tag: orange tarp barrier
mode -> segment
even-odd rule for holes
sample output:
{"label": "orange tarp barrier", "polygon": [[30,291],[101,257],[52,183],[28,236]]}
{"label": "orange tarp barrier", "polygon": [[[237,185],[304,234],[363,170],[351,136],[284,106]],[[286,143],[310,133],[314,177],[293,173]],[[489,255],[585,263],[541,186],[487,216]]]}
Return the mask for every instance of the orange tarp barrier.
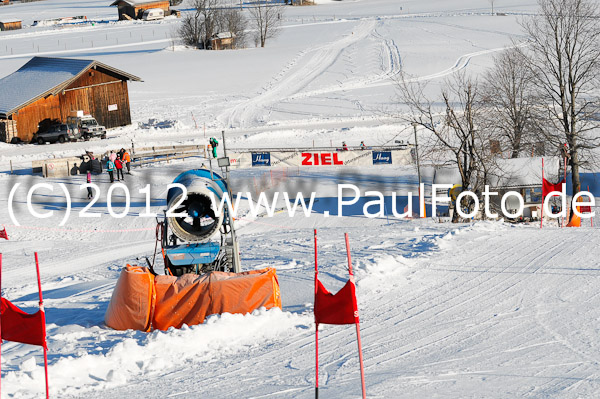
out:
{"label": "orange tarp barrier", "polygon": [[[212,272],[201,276],[188,274],[179,277],[158,275],[154,276],[145,268],[127,266],[121,274],[105,316],[106,325],[118,330],[133,329],[148,331],[152,329],[166,330],[170,327],[180,328],[183,324],[194,325],[203,323],[207,315],[225,313],[248,313],[261,307],[270,308],[281,307],[281,297],[275,269],[267,269],[237,273]],[[144,284],[151,278],[152,284]],[[142,327],[144,321],[148,322]]]}
{"label": "orange tarp barrier", "polygon": [[144,267],[138,267],[127,265],[122,271],[112,295],[109,305],[105,314],[105,324],[110,327],[117,330],[123,330],[132,329],[144,331],[150,331],[151,314],[153,306],[152,300],[154,281],[154,276]]}

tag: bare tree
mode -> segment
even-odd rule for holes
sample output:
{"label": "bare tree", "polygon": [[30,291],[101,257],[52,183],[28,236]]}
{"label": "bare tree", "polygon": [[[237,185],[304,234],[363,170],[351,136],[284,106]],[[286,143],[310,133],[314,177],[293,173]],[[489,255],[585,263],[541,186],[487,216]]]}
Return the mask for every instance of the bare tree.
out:
{"label": "bare tree", "polygon": [[599,147],[600,139],[590,131],[598,126],[598,122],[589,116],[598,111],[599,101],[594,95],[597,91],[600,68],[600,18],[597,2],[590,0],[537,0],[541,9],[539,14],[521,21],[522,28],[531,38],[528,54],[530,58],[529,65],[539,97],[543,106],[543,116],[547,122],[546,140],[557,146],[568,145],[568,155],[572,173],[573,185],[573,195],[581,190],[579,171],[589,155],[589,150]]}
{"label": "bare tree", "polygon": [[265,0],[259,0],[254,7],[249,8],[250,20],[250,25],[255,31],[255,41],[257,45],[260,43],[260,47],[264,47],[267,39],[272,38],[278,35],[280,30],[281,22],[283,15],[283,9],[281,6],[275,5]]}
{"label": "bare tree", "polygon": [[[398,85],[400,100],[408,105],[410,113],[402,118],[408,122],[415,123],[431,133],[426,137],[422,137],[423,143],[419,145],[424,149],[422,154],[438,165],[449,165],[456,167],[461,177],[461,183],[464,190],[480,190],[486,182],[491,172],[491,164],[486,163],[489,161],[489,147],[475,125],[481,111],[479,99],[479,91],[477,81],[463,73],[458,73],[450,80],[446,81],[442,88],[440,98],[436,99],[427,98],[424,94],[424,85],[408,79],[403,74]],[[454,212],[453,222],[458,221],[458,213]]]}
{"label": "bare tree", "polygon": [[482,125],[488,133],[491,139],[499,141],[501,153],[508,150],[511,158],[519,157],[523,145],[533,143],[536,139],[536,132],[532,109],[536,104],[533,93],[531,70],[526,66],[526,58],[519,48],[512,48],[504,51],[494,58],[494,65],[484,76],[482,88],[482,99],[486,112],[482,113]]}
{"label": "bare tree", "polygon": [[185,45],[193,46],[204,49],[211,49],[211,41],[215,34],[223,32],[227,32],[231,33],[234,40],[234,47],[243,47],[246,39],[246,31],[247,22],[242,11],[236,8],[224,8],[219,6],[219,0],[193,0],[194,12],[185,14],[178,32]]}
{"label": "bare tree", "polygon": [[215,32],[219,11],[218,4],[218,0],[193,0],[192,5],[195,12],[186,13],[182,19],[182,22],[178,32],[184,44],[201,48],[206,49],[210,47],[211,38]]}
{"label": "bare tree", "polygon": [[234,48],[240,48],[245,46],[247,21],[242,11],[236,8],[230,8],[221,10],[218,17],[218,28],[220,32],[230,32],[234,39]]}
{"label": "bare tree", "polygon": [[201,15],[197,9],[194,13],[185,13],[182,18],[182,21],[178,30],[176,30],[184,45],[198,47],[201,39],[202,33],[202,22]]}

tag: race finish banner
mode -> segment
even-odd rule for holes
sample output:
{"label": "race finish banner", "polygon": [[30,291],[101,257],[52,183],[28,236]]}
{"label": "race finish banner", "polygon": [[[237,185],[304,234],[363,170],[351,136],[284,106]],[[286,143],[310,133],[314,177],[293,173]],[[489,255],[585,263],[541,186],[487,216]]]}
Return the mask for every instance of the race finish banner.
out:
{"label": "race finish banner", "polygon": [[271,167],[301,167],[343,166],[401,165],[409,165],[413,163],[410,149],[390,150],[386,149],[381,151],[375,150],[331,151],[282,151],[260,152],[229,152],[230,163],[232,168]]}

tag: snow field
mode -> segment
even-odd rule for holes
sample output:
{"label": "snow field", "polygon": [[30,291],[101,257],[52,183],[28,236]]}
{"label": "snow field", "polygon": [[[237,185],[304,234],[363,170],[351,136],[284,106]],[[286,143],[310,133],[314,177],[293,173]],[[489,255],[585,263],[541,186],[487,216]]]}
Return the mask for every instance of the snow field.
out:
{"label": "snow field", "polygon": [[[356,216],[326,218],[321,213],[291,218],[278,211],[273,218],[243,216],[238,220],[243,269],[277,268],[284,310],[257,311],[251,314],[213,316],[203,325],[152,333],[112,331],[103,325],[103,317],[120,269],[127,264],[144,264],[154,250],[154,219],[138,218],[146,201],[137,191],[150,183],[152,190],[151,210],[159,212],[165,207],[166,186],[181,171],[201,166],[203,159],[135,169],[125,182],[132,194],[130,213],[118,221],[107,216],[108,176],[94,178],[104,194],[93,212],[102,216],[98,219],[71,218],[66,226],[58,227],[66,201],[56,192],[41,192],[34,200],[37,211],[55,210],[55,217],[39,221],[24,212],[25,192],[16,194],[20,227],[7,226],[11,241],[0,243],[3,260],[3,295],[30,312],[38,306],[32,252],[39,251],[48,322],[51,396],[67,398],[314,398],[313,252],[312,229],[318,227],[320,278],[331,292],[341,288],[347,277],[343,233],[348,231],[357,281],[368,396],[375,398],[595,398],[599,390],[598,287],[598,228],[559,229],[553,223],[541,230],[537,224],[512,226],[499,221],[454,225],[425,220],[368,219]],[[103,1],[48,0],[0,8],[3,17],[21,17],[28,26],[35,20],[81,14],[98,21],[92,26],[26,28],[21,31],[0,33],[0,77],[15,71],[31,57],[27,54],[92,58],[142,77],[144,83],[130,85],[133,125],[110,131],[108,140],[52,145],[0,145],[0,222],[7,224],[7,188],[16,183],[66,183],[77,211],[87,204],[77,186],[85,179],[46,179],[28,174],[32,159],[81,155],[85,149],[99,153],[131,145],[202,144],[226,129],[228,148],[339,146],[343,140],[350,144],[383,145],[412,139],[412,127],[399,122],[393,79],[402,68],[437,91],[442,80],[459,70],[477,74],[490,64],[491,56],[499,49],[522,41],[516,19],[535,11],[535,0],[501,0],[495,8],[508,16],[491,16],[488,2],[465,0],[398,1],[394,0],[321,1],[319,6],[288,8],[281,35],[264,48],[205,53],[172,45],[167,37],[179,21],[170,18],[158,23],[116,22],[116,9]],[[415,168],[373,168],[357,171],[335,169],[303,170],[267,190],[315,188],[321,198],[335,195],[338,182],[358,183],[361,190],[415,192]],[[360,383],[354,326],[321,326],[321,395],[332,398],[360,398]],[[2,398],[38,398],[43,390],[41,349],[8,342],[2,346]],[[252,191],[254,178],[261,179],[266,170],[233,171],[234,185]],[[9,160],[17,167],[18,175],[9,175]],[[117,209],[124,200],[117,193]]]}

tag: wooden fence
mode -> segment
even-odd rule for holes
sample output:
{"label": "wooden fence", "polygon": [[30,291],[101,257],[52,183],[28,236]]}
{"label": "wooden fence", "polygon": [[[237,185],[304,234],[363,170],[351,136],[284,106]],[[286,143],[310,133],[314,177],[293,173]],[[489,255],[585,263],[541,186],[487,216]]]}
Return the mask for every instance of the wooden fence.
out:
{"label": "wooden fence", "polygon": [[[170,146],[162,146],[135,148],[126,150],[131,154],[131,165],[141,167],[146,164],[150,164],[158,162],[168,162],[175,160],[196,157],[206,157],[207,154],[205,145],[174,145]],[[32,163],[32,173],[41,173],[45,177],[66,177],[79,174],[79,167],[82,163],[82,159],[78,157],[71,157],[67,158],[56,158],[34,161]],[[103,170],[106,166],[105,161],[111,152],[107,152],[97,157],[103,164]],[[12,163],[11,165],[11,174],[12,172]]]}

